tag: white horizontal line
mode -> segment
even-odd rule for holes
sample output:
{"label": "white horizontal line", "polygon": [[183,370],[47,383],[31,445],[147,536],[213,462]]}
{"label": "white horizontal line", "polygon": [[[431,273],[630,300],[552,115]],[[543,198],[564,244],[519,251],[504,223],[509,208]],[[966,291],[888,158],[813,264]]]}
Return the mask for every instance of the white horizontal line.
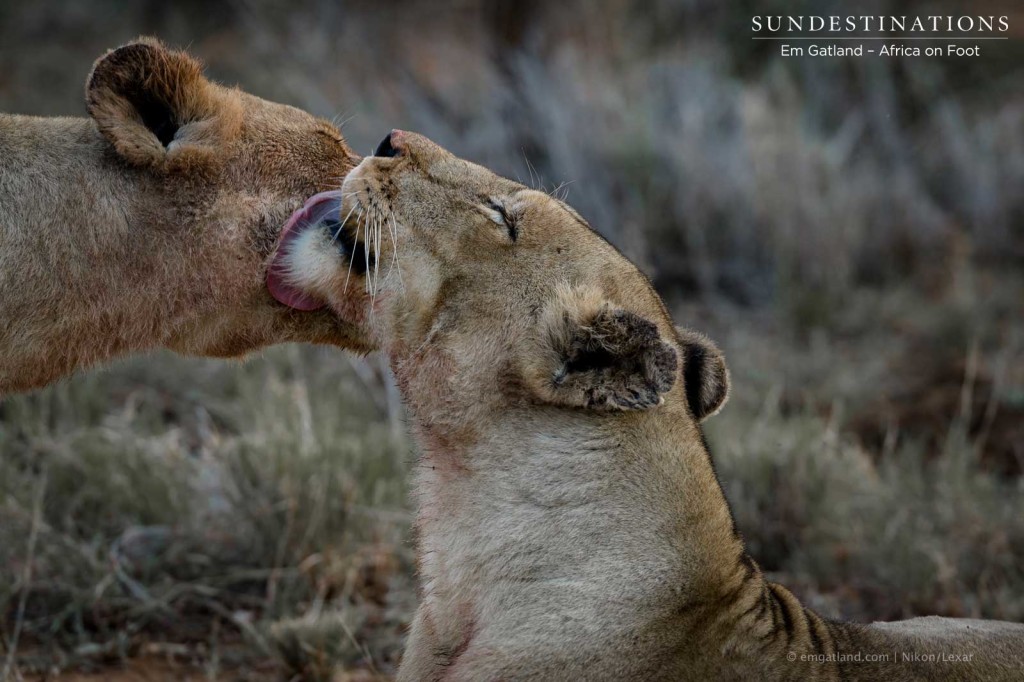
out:
{"label": "white horizontal line", "polygon": [[1008,37],[908,37],[901,36],[891,37],[838,37],[823,36],[819,37],[752,37],[751,40],[887,40],[891,41],[904,40],[1008,40]]}

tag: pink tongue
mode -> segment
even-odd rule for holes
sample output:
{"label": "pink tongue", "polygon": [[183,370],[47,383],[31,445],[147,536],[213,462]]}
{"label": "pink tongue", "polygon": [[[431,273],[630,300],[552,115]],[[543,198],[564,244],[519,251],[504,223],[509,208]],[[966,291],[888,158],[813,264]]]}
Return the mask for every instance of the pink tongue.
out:
{"label": "pink tongue", "polygon": [[266,280],[267,287],[272,296],[281,303],[297,310],[308,311],[316,310],[325,306],[326,302],[317,297],[299,290],[287,281],[288,268],[285,262],[290,243],[306,229],[317,226],[326,218],[338,219],[340,209],[341,191],[330,191],[315,195],[308,200],[302,208],[293,213],[283,228],[277,251],[268,269]]}

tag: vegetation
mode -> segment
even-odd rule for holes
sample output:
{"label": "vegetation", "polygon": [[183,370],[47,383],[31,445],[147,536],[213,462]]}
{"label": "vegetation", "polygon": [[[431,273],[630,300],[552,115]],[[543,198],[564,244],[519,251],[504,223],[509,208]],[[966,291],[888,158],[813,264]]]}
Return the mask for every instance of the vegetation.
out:
{"label": "vegetation", "polygon": [[[214,77],[339,120],[357,149],[368,150],[391,126],[418,130],[465,156],[534,185],[556,189],[652,276],[683,324],[706,331],[724,347],[732,372],[733,398],[707,426],[719,472],[754,557],[826,615],[868,620],[930,614],[1024,620],[1024,186],[1024,92],[1015,41],[987,46],[981,59],[778,59],[770,46],[749,40],[749,14],[829,12],[830,2],[720,4],[706,0],[548,4],[463,2],[442,13],[426,1],[399,4],[219,0],[177,3],[48,0],[0,6],[0,110],[22,113],[82,115],[81,86],[92,58],[140,33],[155,33],[206,58]],[[368,679],[392,672],[415,600],[405,476],[414,458],[393,387],[378,357],[360,360],[326,348],[280,347],[238,364],[155,354],[0,402],[0,678],[17,679],[56,670],[99,671],[136,656],[204,678]],[[925,11],[923,4],[879,2],[879,14]]]}

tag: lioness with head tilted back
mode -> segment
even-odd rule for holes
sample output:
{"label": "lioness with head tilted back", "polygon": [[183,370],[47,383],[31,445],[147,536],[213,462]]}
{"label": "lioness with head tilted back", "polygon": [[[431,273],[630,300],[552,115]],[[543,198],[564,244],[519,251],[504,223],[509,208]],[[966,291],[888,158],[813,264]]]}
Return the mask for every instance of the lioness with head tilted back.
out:
{"label": "lioness with head tilted back", "polygon": [[281,228],[308,197],[335,186],[357,160],[335,127],[293,107],[277,104],[207,81],[196,59],[144,38],[110,52],[97,61],[86,83],[86,103],[91,118],[42,118],[0,114],[0,395],[42,385],[80,368],[120,355],[158,347],[209,356],[234,356],[278,341],[328,342],[358,349],[362,345],[351,326],[327,311],[303,312],[304,302],[270,295],[263,283]]}
{"label": "lioness with head tilted back", "polygon": [[290,287],[323,300],[377,341],[390,360],[423,455],[416,471],[418,558],[422,589],[399,680],[996,680],[1024,679],[1024,624],[930,618],[864,625],[827,621],[806,608],[785,588],[767,581],[745,549],[716,476],[699,423],[726,399],[727,375],[722,354],[702,335],[674,328],[664,306],[644,276],[564,204],[453,156],[421,136],[395,131],[348,176],[337,199],[341,214],[329,213],[314,228],[292,235],[283,257]]}

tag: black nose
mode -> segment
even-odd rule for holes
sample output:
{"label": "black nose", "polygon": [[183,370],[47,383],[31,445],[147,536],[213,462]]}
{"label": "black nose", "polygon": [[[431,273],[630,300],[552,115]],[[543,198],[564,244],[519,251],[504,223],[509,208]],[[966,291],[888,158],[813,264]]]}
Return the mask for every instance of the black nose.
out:
{"label": "black nose", "polygon": [[379,144],[374,152],[374,156],[383,157],[396,157],[401,153],[392,144],[392,135],[390,132]]}

